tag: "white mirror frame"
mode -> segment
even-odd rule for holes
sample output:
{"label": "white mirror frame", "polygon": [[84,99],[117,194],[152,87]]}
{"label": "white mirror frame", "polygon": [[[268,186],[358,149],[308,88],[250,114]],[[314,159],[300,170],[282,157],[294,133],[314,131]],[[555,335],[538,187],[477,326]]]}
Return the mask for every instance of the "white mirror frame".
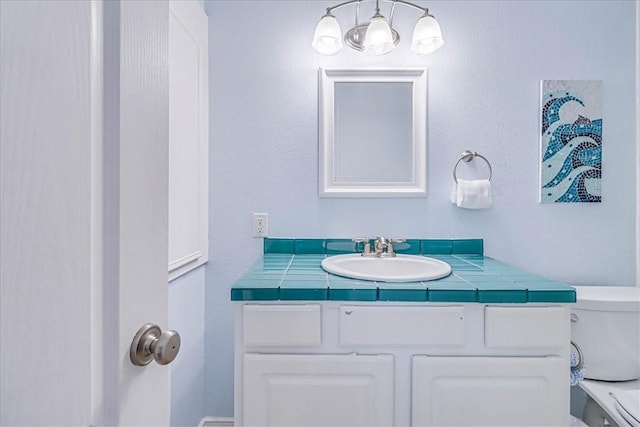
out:
{"label": "white mirror frame", "polygon": [[[319,197],[363,198],[368,197],[427,197],[427,135],[426,128],[427,106],[427,68],[377,69],[340,69],[320,68],[319,75]],[[413,138],[413,169],[412,178],[406,182],[340,182],[335,179],[336,174],[334,162],[335,150],[335,137],[334,126],[335,110],[334,106],[335,84],[343,82],[378,82],[382,83],[397,82],[412,84]]]}

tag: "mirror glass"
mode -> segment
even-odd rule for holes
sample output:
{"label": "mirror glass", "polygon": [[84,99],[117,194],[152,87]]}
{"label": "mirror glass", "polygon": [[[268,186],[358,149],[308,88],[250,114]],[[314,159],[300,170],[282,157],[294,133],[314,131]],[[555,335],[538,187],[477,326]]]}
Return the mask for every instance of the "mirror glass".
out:
{"label": "mirror glass", "polygon": [[340,182],[410,182],[413,172],[412,151],[412,88],[410,83],[338,82],[334,88],[334,159],[335,179]]}
{"label": "mirror glass", "polygon": [[426,197],[426,69],[345,70],[320,69],[320,197]]}

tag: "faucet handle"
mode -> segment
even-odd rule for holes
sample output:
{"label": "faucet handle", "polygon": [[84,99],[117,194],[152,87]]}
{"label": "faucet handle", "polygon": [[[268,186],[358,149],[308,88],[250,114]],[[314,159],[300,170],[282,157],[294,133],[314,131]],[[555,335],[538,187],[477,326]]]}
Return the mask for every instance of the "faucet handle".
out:
{"label": "faucet handle", "polygon": [[405,238],[387,238],[387,243],[388,241],[387,248],[387,252],[388,256],[394,257],[396,256],[395,251],[393,245],[393,243],[401,243],[405,242]]}
{"label": "faucet handle", "polygon": [[364,247],[363,250],[362,255],[367,255],[371,254],[371,248],[370,239],[367,237],[362,237],[360,238],[353,238],[352,241],[358,243],[364,243]]}

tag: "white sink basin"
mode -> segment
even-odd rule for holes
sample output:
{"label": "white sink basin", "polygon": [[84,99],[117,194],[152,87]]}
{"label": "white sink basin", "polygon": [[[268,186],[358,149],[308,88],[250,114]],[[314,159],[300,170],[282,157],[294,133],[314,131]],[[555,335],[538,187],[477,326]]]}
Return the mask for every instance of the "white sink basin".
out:
{"label": "white sink basin", "polygon": [[360,254],[345,254],[332,256],[324,259],[321,264],[323,269],[330,273],[349,278],[389,282],[409,282],[433,280],[448,276],[451,272],[451,265],[436,259],[413,255],[398,255],[394,257],[365,257]]}

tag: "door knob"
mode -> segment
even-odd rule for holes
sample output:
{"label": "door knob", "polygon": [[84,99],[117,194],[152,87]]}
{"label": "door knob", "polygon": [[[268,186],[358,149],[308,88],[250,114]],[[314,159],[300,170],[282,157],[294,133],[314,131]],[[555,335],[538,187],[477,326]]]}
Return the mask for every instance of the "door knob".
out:
{"label": "door knob", "polygon": [[141,327],[133,339],[130,349],[130,359],[133,364],[139,366],[145,366],[155,359],[158,364],[165,365],[173,361],[179,352],[180,346],[180,336],[176,331],[170,330],[163,332],[156,324],[148,323]]}

